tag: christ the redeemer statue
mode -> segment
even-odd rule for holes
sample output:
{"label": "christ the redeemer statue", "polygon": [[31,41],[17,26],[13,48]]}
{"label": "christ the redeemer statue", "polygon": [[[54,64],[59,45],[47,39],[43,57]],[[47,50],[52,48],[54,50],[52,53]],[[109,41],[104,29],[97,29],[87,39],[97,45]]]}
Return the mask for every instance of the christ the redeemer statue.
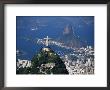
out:
{"label": "christ the redeemer statue", "polygon": [[49,39],[52,39],[47,37],[49,36],[46,37],[48,38],[43,38],[47,41],[45,41],[45,45],[48,46],[49,44]]}

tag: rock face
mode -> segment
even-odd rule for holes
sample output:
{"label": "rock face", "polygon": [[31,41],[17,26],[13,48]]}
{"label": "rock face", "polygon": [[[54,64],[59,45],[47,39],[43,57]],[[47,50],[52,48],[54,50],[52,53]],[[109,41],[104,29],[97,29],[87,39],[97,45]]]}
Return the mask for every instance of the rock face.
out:
{"label": "rock face", "polygon": [[63,35],[67,35],[72,36],[73,34],[72,26],[68,25],[64,28]]}
{"label": "rock face", "polygon": [[72,47],[80,47],[81,44],[79,39],[75,34],[73,29],[71,25],[67,25],[64,29],[62,36],[60,39],[60,41],[64,43],[66,45]]}
{"label": "rock face", "polygon": [[20,68],[18,71],[17,69],[17,74],[69,74],[67,70],[65,65],[58,55],[49,47],[45,47],[41,49],[39,53],[34,56],[31,62],[31,67],[25,68]]}
{"label": "rock face", "polygon": [[[68,72],[66,68],[66,67],[63,62],[60,58],[51,48],[47,47],[43,48],[42,48],[39,54],[38,54],[33,57],[32,64],[33,70],[32,68],[32,73],[35,74],[68,74]],[[34,70],[34,68],[36,69],[38,70]]]}

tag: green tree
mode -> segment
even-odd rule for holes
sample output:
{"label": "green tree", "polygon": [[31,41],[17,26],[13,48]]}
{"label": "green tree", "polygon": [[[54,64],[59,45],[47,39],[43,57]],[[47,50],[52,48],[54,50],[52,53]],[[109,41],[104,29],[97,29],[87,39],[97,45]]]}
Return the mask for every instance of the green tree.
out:
{"label": "green tree", "polygon": [[[57,74],[68,74],[68,72],[65,65],[61,59],[60,59],[59,55],[55,53],[52,49],[48,48],[50,50],[46,51],[42,49],[41,50],[38,54],[34,55],[34,57],[33,57],[31,62],[32,66],[28,68],[19,68],[16,73],[19,74],[45,74],[40,71],[42,71],[46,73],[47,74],[52,74],[50,73]],[[46,68],[45,64],[49,65],[48,64],[50,63],[54,63],[56,65],[52,68],[47,66]],[[43,65],[45,66],[42,66]]]}

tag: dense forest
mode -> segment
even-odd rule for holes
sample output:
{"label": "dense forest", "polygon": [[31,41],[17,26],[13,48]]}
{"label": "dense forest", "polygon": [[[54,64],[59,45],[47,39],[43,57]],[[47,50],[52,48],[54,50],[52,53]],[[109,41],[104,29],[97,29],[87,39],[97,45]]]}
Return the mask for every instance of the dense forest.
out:
{"label": "dense forest", "polygon": [[31,63],[31,67],[19,68],[17,69],[16,73],[19,74],[68,74],[68,72],[65,65],[61,59],[60,59],[59,55],[54,52],[50,47],[45,47],[47,48],[42,48],[40,51],[40,52],[33,56]]}

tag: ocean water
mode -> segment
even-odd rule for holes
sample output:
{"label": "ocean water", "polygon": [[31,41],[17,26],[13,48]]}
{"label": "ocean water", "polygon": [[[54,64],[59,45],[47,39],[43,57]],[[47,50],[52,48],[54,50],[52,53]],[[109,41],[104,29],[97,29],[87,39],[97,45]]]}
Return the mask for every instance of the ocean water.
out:
{"label": "ocean water", "polygon": [[[76,36],[80,37],[81,41],[87,42],[86,43],[86,44],[94,47],[94,16],[70,16],[72,17],[68,16],[17,16],[16,19],[16,50],[19,50],[21,52],[17,57],[16,59],[24,59],[31,60],[33,56],[39,52],[41,48],[45,47],[44,45],[40,44],[40,45],[36,43],[36,38],[40,38],[42,39],[48,36],[53,39],[57,40],[58,38],[62,36],[65,26],[69,24],[73,27],[73,32],[74,32]],[[50,45],[50,46],[54,51],[63,55],[63,52],[71,52],[71,50],[67,50],[54,45]]]}

